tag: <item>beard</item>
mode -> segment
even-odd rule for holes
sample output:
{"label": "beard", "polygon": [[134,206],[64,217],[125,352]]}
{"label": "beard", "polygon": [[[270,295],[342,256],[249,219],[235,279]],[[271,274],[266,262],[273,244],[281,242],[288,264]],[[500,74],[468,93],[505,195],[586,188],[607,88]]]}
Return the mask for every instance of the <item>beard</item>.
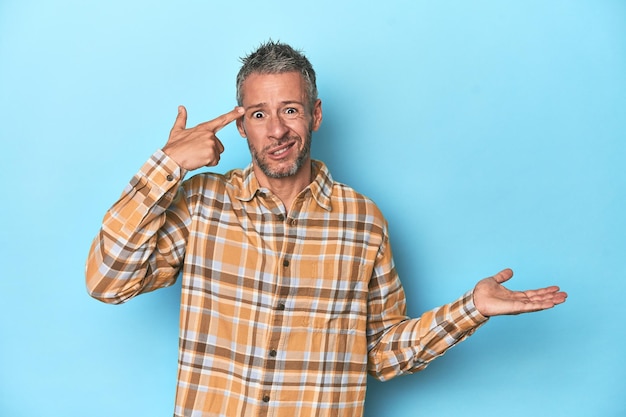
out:
{"label": "beard", "polygon": [[296,139],[297,142],[300,142],[299,138],[290,137],[286,137],[275,143],[267,146],[259,152],[248,140],[248,146],[253,160],[263,174],[269,178],[277,179],[289,177],[294,175],[301,169],[305,162],[309,159],[312,139],[312,131],[309,131],[303,141],[303,146],[295,160],[291,161],[288,166],[276,167],[272,167],[269,162],[264,156],[267,150],[288,141]]}

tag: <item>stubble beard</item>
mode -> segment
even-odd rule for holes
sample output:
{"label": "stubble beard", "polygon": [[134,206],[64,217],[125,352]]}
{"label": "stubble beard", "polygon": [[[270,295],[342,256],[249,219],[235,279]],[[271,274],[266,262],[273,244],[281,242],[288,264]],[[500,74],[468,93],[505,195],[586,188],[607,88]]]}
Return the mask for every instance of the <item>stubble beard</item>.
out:
{"label": "stubble beard", "polygon": [[[253,160],[267,178],[277,179],[289,177],[294,175],[299,171],[310,156],[311,143],[312,139],[312,131],[309,131],[305,139],[304,140],[303,147],[295,160],[291,164],[290,166],[282,168],[272,168],[269,161],[248,141],[248,146]],[[264,155],[266,150],[293,139],[295,139],[287,137],[276,143],[268,146],[261,150]]]}

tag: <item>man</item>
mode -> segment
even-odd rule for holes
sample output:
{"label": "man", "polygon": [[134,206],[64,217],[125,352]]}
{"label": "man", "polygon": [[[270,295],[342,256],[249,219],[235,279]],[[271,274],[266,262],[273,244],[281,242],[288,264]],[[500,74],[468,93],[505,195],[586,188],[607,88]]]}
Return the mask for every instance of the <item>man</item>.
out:
{"label": "man", "polygon": [[[405,296],[394,266],[385,220],[373,202],[345,185],[334,182],[325,164],[310,158],[311,135],[322,123],[322,106],[317,94],[314,71],[307,58],[287,45],[270,41],[242,60],[243,65],[237,77],[237,108],[215,119],[187,129],[185,108],[181,106],[165,147],[155,152],[131,181],[117,203],[107,212],[101,229],[92,246],[87,264],[87,285],[91,295],[107,303],[121,303],[138,294],[171,285],[182,271],[178,380],[175,416],[362,416],[367,372],[381,380],[421,370],[433,359],[474,332],[489,316],[543,310],[564,302],[567,295],[554,286],[525,292],[512,292],[501,285],[513,275],[509,269],[483,280],[458,300],[412,319],[405,316]],[[244,170],[234,170],[225,174],[203,173],[182,181],[187,172],[205,166],[217,166],[224,147],[215,134],[233,120],[249,146],[253,162]]]}

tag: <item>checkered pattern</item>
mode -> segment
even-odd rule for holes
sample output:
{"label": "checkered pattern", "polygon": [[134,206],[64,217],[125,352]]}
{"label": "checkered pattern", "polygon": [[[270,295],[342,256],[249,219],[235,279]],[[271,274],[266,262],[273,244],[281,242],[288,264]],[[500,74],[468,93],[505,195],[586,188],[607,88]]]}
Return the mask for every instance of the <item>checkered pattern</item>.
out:
{"label": "checkered pattern", "polygon": [[314,180],[296,199],[287,213],[278,199],[259,185],[250,166],[223,175],[204,173],[182,182],[185,172],[161,151],[157,151],[128,185],[118,202],[107,212],[102,227],[91,248],[87,264],[87,285],[91,295],[107,303],[121,303],[140,293],[171,285],[182,270],[178,384],[175,409],[175,416],[362,416],[367,372],[382,380],[423,369],[430,361],[475,331],[484,321],[468,293],[455,302],[429,312],[415,320],[405,316],[405,296],[394,267],[385,220],[373,202],[344,185],[333,181],[324,164],[313,161]]}

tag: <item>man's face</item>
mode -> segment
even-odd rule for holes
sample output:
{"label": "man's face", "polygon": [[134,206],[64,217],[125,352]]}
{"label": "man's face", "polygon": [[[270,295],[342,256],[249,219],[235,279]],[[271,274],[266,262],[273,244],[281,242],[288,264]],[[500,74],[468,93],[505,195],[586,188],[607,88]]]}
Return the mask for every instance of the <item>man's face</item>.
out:
{"label": "man's face", "polygon": [[250,74],[242,84],[243,106],[245,110],[244,116],[237,121],[237,126],[241,135],[247,139],[253,162],[267,178],[283,178],[293,176],[301,172],[303,167],[310,169],[310,157],[311,133],[319,128],[322,118],[321,101],[318,99],[311,109],[306,90],[306,85],[301,75],[297,71],[278,74]]}

